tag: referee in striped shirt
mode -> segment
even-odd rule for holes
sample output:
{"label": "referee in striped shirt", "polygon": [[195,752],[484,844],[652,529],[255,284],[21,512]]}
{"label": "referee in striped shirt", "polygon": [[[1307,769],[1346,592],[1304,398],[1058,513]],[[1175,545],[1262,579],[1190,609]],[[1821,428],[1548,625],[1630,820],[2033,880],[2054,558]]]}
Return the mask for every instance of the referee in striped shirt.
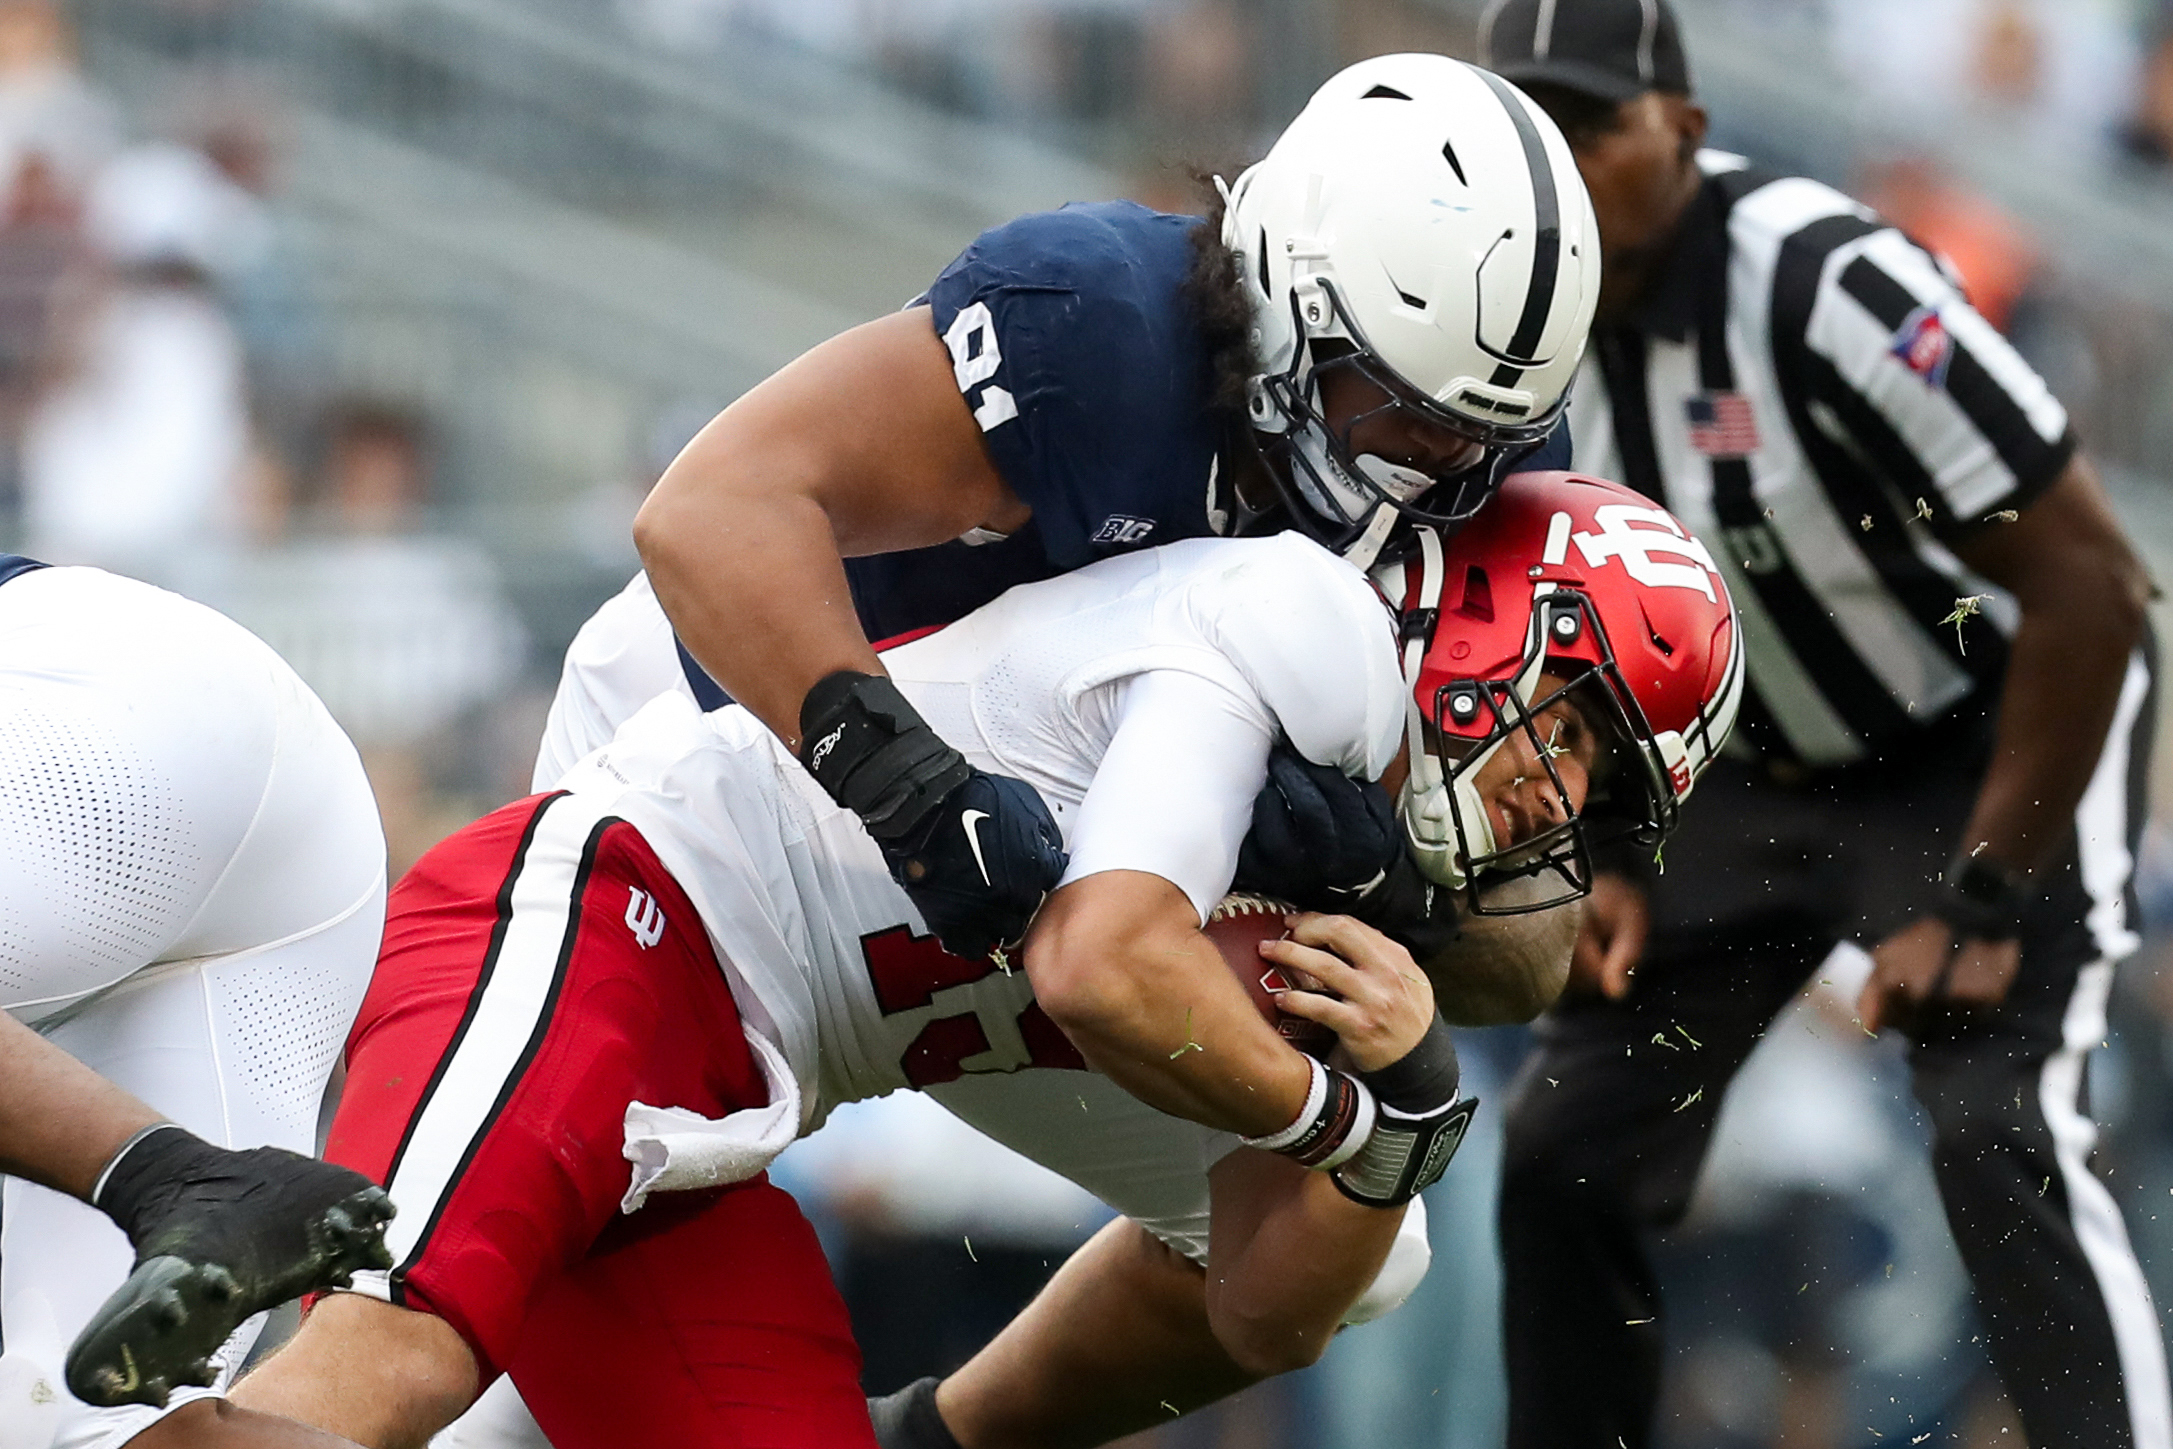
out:
{"label": "referee in striped shirt", "polygon": [[1969,304],[1939,262],[1842,193],[1701,149],[1706,126],[1666,0],[1495,0],[1482,25],[1488,64],[1530,90],[1569,136],[1595,204],[1606,257],[1600,319],[1571,417],[1579,462],[1659,499],[1700,533],[1728,574],[1750,652],[1739,744],[1702,782],[1664,859],[1602,874],[1589,903],[1570,993],[1548,1018],[1510,1104],[1501,1210],[1513,1449],[1634,1449],[1649,1442],[1661,1363],[1661,1303],[1641,1238],[1682,1215],[1728,1082],[1773,1018],[1839,940],[1861,941],[1876,963],[1859,1005],[1865,1026],[1907,1033],[1915,1092],[1933,1124],[1936,1177],[2002,1380],[2036,1449],[2173,1449],[2173,1420],[2158,1321],[2116,1205],[2087,1163],[2096,1133],[2083,1099],[2084,1055],[2101,1040],[2110,972],[2136,945],[2130,876],[2153,705],[2144,608],[2151,591],[2056,398]]}

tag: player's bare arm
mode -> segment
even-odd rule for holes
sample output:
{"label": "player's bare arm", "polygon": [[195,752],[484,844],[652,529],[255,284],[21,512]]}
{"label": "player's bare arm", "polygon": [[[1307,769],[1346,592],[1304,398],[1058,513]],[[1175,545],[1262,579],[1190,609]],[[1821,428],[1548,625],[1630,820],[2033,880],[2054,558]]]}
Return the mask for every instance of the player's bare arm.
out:
{"label": "player's bare arm", "polygon": [[[2142,636],[2152,580],[2127,541],[2090,463],[2079,453],[2058,480],[2013,521],[1989,523],[1955,550],[1970,567],[2013,595],[2021,611],[2001,696],[1994,752],[1956,856],[1970,859],[1986,880],[2022,895],[2031,874],[2059,847],[2099,758],[2126,677],[2130,655]],[[1935,993],[1963,1007],[2002,1002],[2020,962],[2018,939],[1956,938],[1953,924],[1927,915],[1881,943],[1874,952],[1875,969],[1858,1006],[1867,1028],[1908,1023],[1917,1004]]]}
{"label": "player's bare arm", "polygon": [[865,323],[819,345],[742,396],[704,428],[667,470],[635,520],[635,539],[656,593],[686,648],[720,685],[797,750],[802,702],[813,683],[838,670],[882,672],[854,611],[841,558],[941,544],[979,526],[1009,533],[1025,523],[1029,511],[997,474],[954,377],[951,358],[922,307]]}
{"label": "player's bare arm", "polygon": [[1158,875],[1112,869],[1069,883],[1050,895],[1025,943],[1024,964],[1042,1007],[1092,1065],[1147,1103],[1174,1115],[1247,1136],[1265,1136],[1288,1125],[1305,1106],[1313,1075],[1306,1059],[1268,1027],[1199,928],[1199,914],[1183,891]]}
{"label": "player's bare arm", "polygon": [[156,1112],[128,1092],[112,1084],[10,1016],[0,1014],[0,1173],[20,1177],[88,1201],[102,1170],[135,1134],[160,1119]]}
{"label": "player's bare arm", "polygon": [[[1403,1205],[1385,1208],[1357,1202],[1324,1173],[1307,1171],[1287,1158],[1247,1148],[1225,1158],[1211,1173],[1214,1218],[1206,1285],[1207,1313],[1216,1337],[1239,1366],[1262,1377],[1314,1363],[1385,1262],[1403,1216]],[[1369,1077],[1408,1059],[1436,1025],[1432,985],[1407,952],[1381,933],[1348,917],[1308,915],[1296,918],[1289,938],[1260,945],[1262,957],[1309,977],[1325,990],[1282,992],[1282,1009],[1329,1026],[1337,1032],[1341,1058]]]}

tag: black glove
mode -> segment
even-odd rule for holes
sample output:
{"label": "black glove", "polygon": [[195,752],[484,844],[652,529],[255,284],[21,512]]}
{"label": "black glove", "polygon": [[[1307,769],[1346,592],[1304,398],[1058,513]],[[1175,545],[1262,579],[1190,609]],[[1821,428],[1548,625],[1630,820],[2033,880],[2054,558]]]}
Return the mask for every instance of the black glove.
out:
{"label": "black glove", "polygon": [[932,731],[887,677],[840,670],[815,684],[802,704],[802,761],[832,798],[861,817],[897,879],[947,952],[977,960],[1022,937],[1039,903],[1061,876],[1067,860],[1054,819],[1036,792],[1022,781],[978,771]]}
{"label": "black glove", "polygon": [[1352,902],[1382,881],[1405,847],[1393,803],[1380,784],[1352,779],[1333,766],[1316,764],[1298,753],[1288,741],[1279,737],[1268,756],[1266,781],[1254,803],[1252,826],[1240,849],[1233,889],[1277,899],[1304,909],[1348,914]]}
{"label": "black glove", "polygon": [[1421,961],[1430,960],[1455,939],[1459,929],[1454,892],[1434,886],[1417,871],[1389,793],[1378,783],[1354,780],[1332,766],[1319,765],[1300,755],[1288,741],[1279,738],[1269,754],[1267,779],[1254,804],[1253,825],[1240,849],[1233,889],[1276,899],[1302,909],[1350,915],[1389,935]]}
{"label": "black glove", "polygon": [[1440,1178],[1463,1138],[1478,1104],[1475,1098],[1458,1099],[1460,1071],[1451,1033],[1438,1013],[1423,1038],[1402,1059],[1378,1070],[1357,1074],[1374,1095],[1376,1106],[1374,1127],[1364,1146],[1332,1173],[1337,1186],[1346,1196],[1365,1205],[1386,1208],[1405,1204]]}

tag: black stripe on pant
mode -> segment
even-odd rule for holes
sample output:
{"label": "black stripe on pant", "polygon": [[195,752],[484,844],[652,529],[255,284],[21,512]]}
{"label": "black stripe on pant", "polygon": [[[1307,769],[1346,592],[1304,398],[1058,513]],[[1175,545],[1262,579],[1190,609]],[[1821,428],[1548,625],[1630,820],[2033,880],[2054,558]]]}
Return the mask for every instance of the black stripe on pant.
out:
{"label": "black stripe on pant", "polygon": [[[1977,715],[1942,726],[1912,757],[1825,773],[1800,789],[1781,786],[1760,768],[1722,760],[1700,784],[1653,889],[1653,933],[1628,1000],[1567,1000],[1537,1027],[1538,1046],[1509,1095],[1500,1213],[1512,1449],[1634,1449],[1649,1443],[1662,1366],[1661,1292],[1646,1252],[1646,1236],[1682,1218],[1729,1082],[1769,1024],[1840,938],[1872,945],[1913,912],[1959,837],[1989,751],[1989,721]],[[2093,892],[2131,896],[2120,850],[2134,847],[2153,710],[2139,679],[2123,715],[2126,774],[2096,802],[2115,835],[2067,845],[2026,922],[2020,975],[2000,1010],[1926,1031],[1910,1052],[1915,1093],[1935,1126],[1934,1172],[1990,1337],[1992,1357],[2036,1449],[2159,1449],[2172,1422],[2156,1320],[2113,1204],[2084,1165],[2088,1120],[2080,1100],[2081,1054],[2094,1043],[2109,960],[2092,924],[2114,918]],[[1680,1028],[1700,1045],[1689,1051],[1653,1043]]]}

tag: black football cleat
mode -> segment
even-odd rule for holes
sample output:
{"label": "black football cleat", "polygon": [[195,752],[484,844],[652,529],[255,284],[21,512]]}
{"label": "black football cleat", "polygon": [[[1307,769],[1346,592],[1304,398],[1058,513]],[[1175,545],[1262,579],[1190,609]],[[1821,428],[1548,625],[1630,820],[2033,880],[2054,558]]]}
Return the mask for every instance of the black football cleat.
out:
{"label": "black football cleat", "polygon": [[174,1387],[213,1383],[212,1357],[247,1318],[313,1292],[349,1286],[355,1271],[392,1266],[383,1235],[394,1210],[384,1190],[347,1168],[275,1148],[234,1151],[212,1147],[182,1132],[168,1132],[155,1161],[128,1160],[140,1180],[145,1170],[163,1172],[157,1179],[130,1185],[137,1197],[126,1216],[115,1214],[137,1246],[136,1266],[124,1284],[99,1308],[71,1346],[65,1362],[65,1384],[78,1399],[101,1408],[130,1403],[163,1406]]}

